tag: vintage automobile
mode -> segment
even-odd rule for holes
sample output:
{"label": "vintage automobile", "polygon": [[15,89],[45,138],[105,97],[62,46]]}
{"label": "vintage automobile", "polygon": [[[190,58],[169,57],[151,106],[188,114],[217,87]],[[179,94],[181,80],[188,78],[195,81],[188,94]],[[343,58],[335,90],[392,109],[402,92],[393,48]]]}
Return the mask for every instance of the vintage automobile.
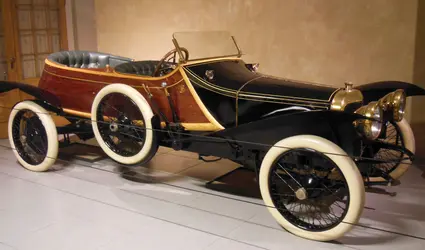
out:
{"label": "vintage automobile", "polygon": [[[52,54],[47,58],[38,87],[17,83],[5,82],[1,84],[1,93],[17,88],[34,96],[34,100],[25,100],[15,105],[9,118],[9,136],[11,145],[19,162],[26,168],[33,171],[47,171],[58,156],[58,134],[68,135],[73,134],[85,140],[95,137],[99,145],[110,158],[122,164],[139,165],[147,162],[156,154],[159,145],[199,153],[201,160],[205,156],[227,158],[255,171],[258,175],[260,189],[265,205],[280,225],[292,233],[305,238],[322,241],[334,240],[345,234],[358,222],[364,205],[365,185],[386,185],[394,183],[405,172],[414,156],[415,146],[413,133],[404,117],[407,96],[425,95],[425,90],[413,84],[395,81],[376,82],[357,86],[348,83],[339,88],[269,76],[258,72],[258,64],[246,64],[241,58],[241,52],[234,38],[226,32],[183,32],[172,35],[175,48],[158,61],[139,61],[104,53],[81,51],[64,51]],[[69,121],[69,125],[56,127],[51,114],[64,117]]]}

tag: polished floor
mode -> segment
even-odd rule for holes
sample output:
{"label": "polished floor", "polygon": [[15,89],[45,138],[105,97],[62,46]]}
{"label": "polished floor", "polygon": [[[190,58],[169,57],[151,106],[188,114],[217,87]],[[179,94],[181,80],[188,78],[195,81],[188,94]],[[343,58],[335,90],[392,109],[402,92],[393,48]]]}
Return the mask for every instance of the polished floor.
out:
{"label": "polished floor", "polygon": [[[54,170],[46,173],[29,172],[18,165],[10,148],[0,147],[0,250],[58,250],[62,249],[85,250],[178,249],[191,250],[289,249],[425,249],[425,185],[421,170],[414,166],[403,179],[401,185],[385,189],[397,195],[379,194],[380,190],[367,194],[366,206],[360,224],[349,234],[337,242],[327,243],[310,241],[291,235],[279,227],[263,206],[255,185],[251,179],[243,183],[251,193],[238,193],[231,183],[223,186],[213,184],[206,186],[206,181],[238,167],[228,162],[202,163],[194,154],[172,151],[162,148],[147,169],[141,168],[136,171],[121,168],[107,158],[94,163],[73,159],[66,161],[57,161]],[[0,144],[8,146],[7,140],[0,140]]]}

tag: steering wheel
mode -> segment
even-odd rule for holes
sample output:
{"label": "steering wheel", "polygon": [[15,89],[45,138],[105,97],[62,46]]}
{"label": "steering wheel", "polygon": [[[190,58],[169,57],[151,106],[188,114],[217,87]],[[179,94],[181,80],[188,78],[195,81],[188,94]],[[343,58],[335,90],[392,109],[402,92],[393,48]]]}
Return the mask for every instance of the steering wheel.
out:
{"label": "steering wheel", "polygon": [[[172,59],[174,64],[175,62],[176,64],[176,59],[177,49],[173,49],[164,55],[155,68],[154,73],[153,72],[152,76],[159,76],[159,74],[160,72],[170,68],[170,67],[163,69],[162,68],[162,67],[165,62],[170,62]],[[180,47],[181,51],[184,52],[184,59],[187,60],[188,60],[189,56],[189,53],[187,49],[183,47]]]}

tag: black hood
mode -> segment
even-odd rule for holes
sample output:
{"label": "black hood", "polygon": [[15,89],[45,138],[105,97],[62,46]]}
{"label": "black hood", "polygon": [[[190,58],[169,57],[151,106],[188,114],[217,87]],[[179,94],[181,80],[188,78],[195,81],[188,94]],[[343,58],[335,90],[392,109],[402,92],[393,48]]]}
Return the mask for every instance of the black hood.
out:
{"label": "black hood", "polygon": [[[321,106],[328,106],[333,93],[338,89],[321,85],[302,82],[269,76],[250,71],[241,60],[228,60],[196,65],[186,66],[185,70],[192,82],[204,88],[208,89],[217,93],[229,96],[234,96],[243,99],[260,99],[265,101],[282,100],[295,104],[303,103]],[[205,72],[208,70],[213,70],[214,74],[213,80],[206,81]],[[195,81],[193,81],[194,78],[199,78]]]}

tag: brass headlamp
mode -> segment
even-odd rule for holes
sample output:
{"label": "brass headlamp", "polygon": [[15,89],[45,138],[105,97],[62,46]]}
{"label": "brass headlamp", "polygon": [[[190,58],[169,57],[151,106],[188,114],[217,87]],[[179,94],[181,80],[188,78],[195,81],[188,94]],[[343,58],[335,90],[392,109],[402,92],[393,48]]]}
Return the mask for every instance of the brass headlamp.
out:
{"label": "brass headlamp", "polygon": [[371,102],[367,105],[360,108],[354,112],[367,117],[371,119],[360,119],[355,121],[354,124],[358,132],[364,136],[368,138],[373,140],[377,138],[380,134],[382,129],[383,123],[383,116],[384,112],[391,112],[393,120],[397,122],[403,120],[406,103],[406,96],[403,90],[399,89],[386,95],[376,102]]}
{"label": "brass headlamp", "polygon": [[397,90],[386,95],[384,97],[379,100],[379,104],[384,111],[392,111],[394,121],[398,122],[402,120],[404,116],[405,109],[406,103],[406,96],[404,91],[400,89]]}
{"label": "brass headlamp", "polygon": [[371,102],[367,105],[363,106],[355,111],[355,113],[362,115],[371,119],[360,119],[355,121],[354,124],[355,127],[359,133],[369,139],[374,140],[379,137],[381,133],[383,125],[383,111],[381,107],[378,102]]}

